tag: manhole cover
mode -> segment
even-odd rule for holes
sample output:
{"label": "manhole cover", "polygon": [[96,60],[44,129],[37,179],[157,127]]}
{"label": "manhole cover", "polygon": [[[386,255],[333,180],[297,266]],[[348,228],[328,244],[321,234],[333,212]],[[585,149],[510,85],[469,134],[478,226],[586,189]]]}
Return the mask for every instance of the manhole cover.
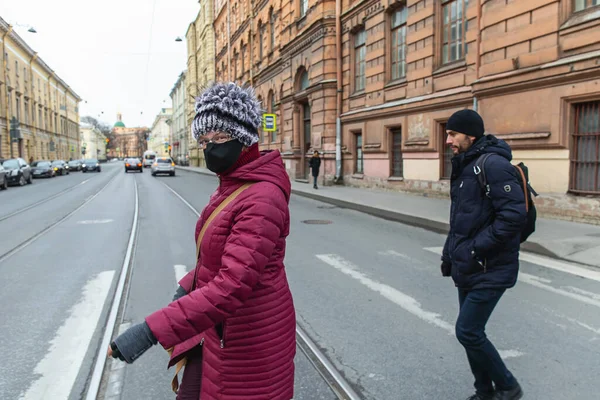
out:
{"label": "manhole cover", "polygon": [[330,224],[333,222],[329,220],[305,220],[301,222],[307,224],[313,224],[318,225],[323,224]]}
{"label": "manhole cover", "polygon": [[321,206],[317,206],[317,208],[322,209],[334,209],[338,207],[331,205],[323,205]]}

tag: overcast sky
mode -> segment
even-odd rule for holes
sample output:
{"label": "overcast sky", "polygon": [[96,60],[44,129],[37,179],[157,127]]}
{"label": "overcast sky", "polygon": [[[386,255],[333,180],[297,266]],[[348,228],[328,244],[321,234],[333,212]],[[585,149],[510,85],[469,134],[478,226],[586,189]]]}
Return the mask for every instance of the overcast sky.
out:
{"label": "overcast sky", "polygon": [[[185,34],[189,25],[195,18],[199,8],[197,0],[0,0],[0,17],[11,24],[32,25],[37,34],[27,33],[28,27],[15,26],[15,30],[44,61],[83,99],[80,106],[80,116],[89,115],[96,117],[103,112],[100,119],[111,124],[115,123],[117,110],[121,110],[126,126],[150,126],[161,107],[171,107],[170,92],[181,72],[185,70],[187,60]],[[176,36],[182,36],[183,42],[175,42]]]}

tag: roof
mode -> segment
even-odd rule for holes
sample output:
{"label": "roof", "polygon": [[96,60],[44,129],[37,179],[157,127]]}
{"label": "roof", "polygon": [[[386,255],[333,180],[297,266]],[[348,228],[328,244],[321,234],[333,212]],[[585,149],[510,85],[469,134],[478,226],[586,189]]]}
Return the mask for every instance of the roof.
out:
{"label": "roof", "polygon": [[117,121],[114,125],[114,127],[116,127],[125,128],[125,124],[121,121]]}

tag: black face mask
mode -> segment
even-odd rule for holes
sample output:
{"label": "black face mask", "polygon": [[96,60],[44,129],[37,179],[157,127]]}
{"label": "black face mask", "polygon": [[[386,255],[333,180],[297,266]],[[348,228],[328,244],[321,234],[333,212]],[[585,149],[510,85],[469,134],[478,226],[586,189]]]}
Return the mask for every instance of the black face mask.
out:
{"label": "black face mask", "polygon": [[221,144],[208,143],[204,151],[207,168],[211,171],[218,174],[224,172],[233,166],[238,159],[243,149],[243,144],[239,141],[234,139]]}

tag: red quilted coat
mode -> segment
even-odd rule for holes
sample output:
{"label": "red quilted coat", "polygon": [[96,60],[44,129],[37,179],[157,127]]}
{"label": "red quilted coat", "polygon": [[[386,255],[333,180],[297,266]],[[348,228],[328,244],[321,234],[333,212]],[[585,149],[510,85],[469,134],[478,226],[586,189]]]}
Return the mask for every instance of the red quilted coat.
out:
{"label": "red quilted coat", "polygon": [[[169,366],[174,365],[185,353],[199,344],[203,343],[203,360],[201,382],[201,400],[290,400],[293,396],[294,374],[294,358],[296,349],[295,328],[295,311],[284,268],[286,241],[289,231],[289,201],[291,186],[279,152],[266,152],[253,161],[239,167],[232,172],[220,177],[220,185],[203,211],[196,227],[196,239],[205,220],[223,200],[245,182],[258,182],[243,192],[216,217],[206,231],[201,247],[200,260],[197,265],[196,290],[147,317],[146,322],[161,345],[166,349],[175,346]],[[181,280],[180,285],[189,292],[193,279],[193,271]]]}

